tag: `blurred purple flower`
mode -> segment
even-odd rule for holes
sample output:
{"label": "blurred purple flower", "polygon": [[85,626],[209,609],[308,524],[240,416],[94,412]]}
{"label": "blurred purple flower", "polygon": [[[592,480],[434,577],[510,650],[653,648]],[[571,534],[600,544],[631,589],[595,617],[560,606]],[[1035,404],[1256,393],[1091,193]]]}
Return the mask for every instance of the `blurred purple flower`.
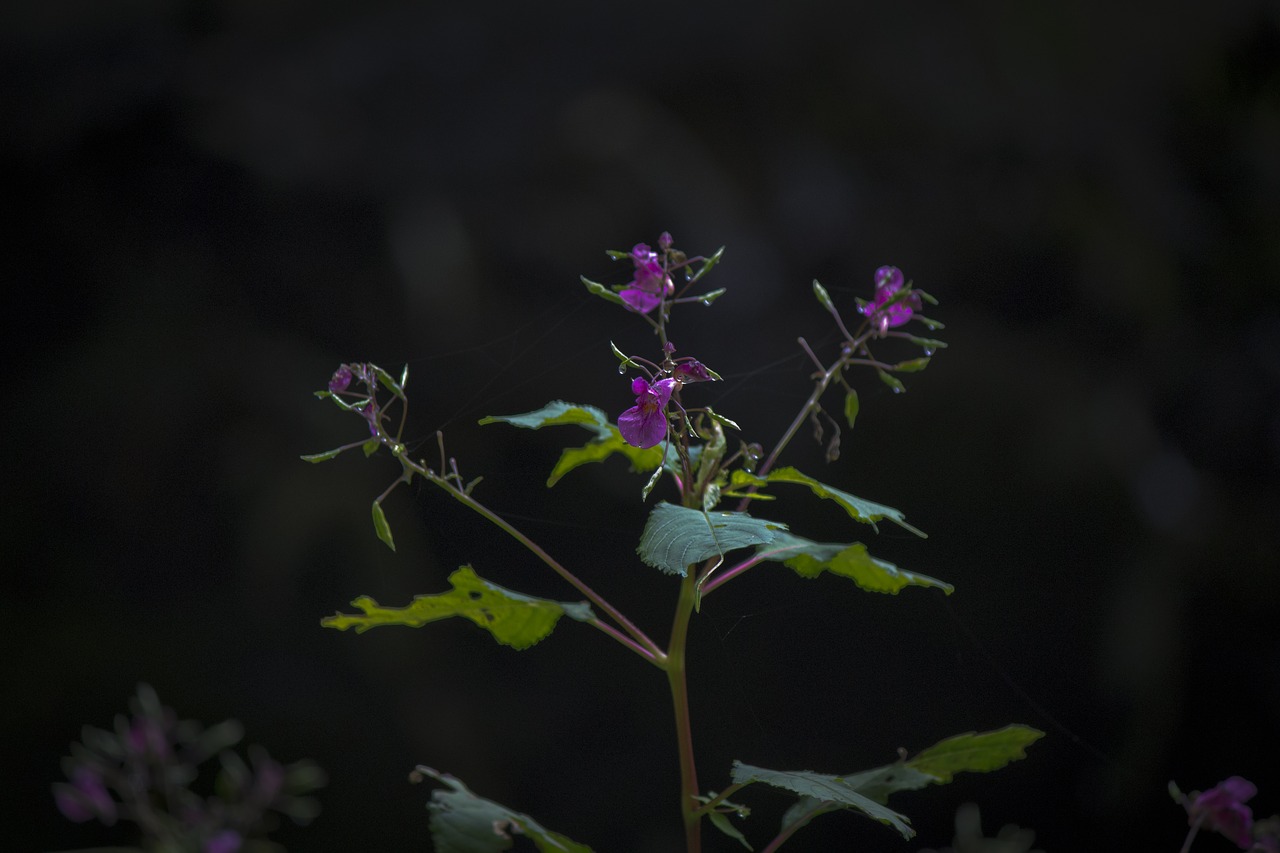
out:
{"label": "blurred purple flower", "polygon": [[227,829],[221,831],[202,844],[202,853],[237,853],[243,847],[243,840],[240,834],[233,830]]}
{"label": "blurred purple flower", "polygon": [[1190,822],[1218,832],[1235,843],[1243,850],[1249,850],[1253,843],[1252,832],[1253,824],[1252,811],[1244,804],[1257,794],[1257,790],[1253,783],[1239,776],[1233,776],[1195,797],[1187,807]]}
{"label": "blurred purple flower", "polygon": [[55,803],[64,816],[76,823],[82,823],[98,817],[106,826],[114,824],[116,817],[116,804],[107,791],[100,775],[89,767],[75,767],[70,784],[58,784],[54,786]]}
{"label": "blurred purple flower", "polygon": [[639,376],[632,382],[632,390],[636,395],[636,405],[622,413],[618,418],[618,428],[627,443],[640,448],[654,447],[665,438],[667,431],[666,408],[677,380],[669,378],[652,383]]}
{"label": "blurred purple flower", "polygon": [[631,286],[619,292],[619,296],[630,310],[640,313],[648,313],[661,304],[664,296],[674,291],[674,286],[665,272],[657,254],[651,251],[646,244],[641,243],[634,246],[631,255],[635,268],[635,275]]}
{"label": "blurred purple flower", "polygon": [[875,272],[875,292],[873,300],[860,306],[859,312],[872,319],[873,326],[883,335],[889,328],[904,325],[921,307],[921,298],[917,293],[913,292],[894,304],[884,308],[902,288],[905,282],[903,273],[897,268],[892,266],[883,266]]}
{"label": "blurred purple flower", "polygon": [[335,394],[346,390],[350,385],[354,376],[348,365],[343,364],[335,371],[330,380],[328,387],[330,392]]}

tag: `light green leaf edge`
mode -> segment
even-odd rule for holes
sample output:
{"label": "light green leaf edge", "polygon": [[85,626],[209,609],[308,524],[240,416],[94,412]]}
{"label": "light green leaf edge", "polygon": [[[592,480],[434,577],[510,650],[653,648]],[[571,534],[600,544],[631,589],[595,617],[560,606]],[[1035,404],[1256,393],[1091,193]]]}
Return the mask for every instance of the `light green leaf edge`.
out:
{"label": "light green leaf edge", "polygon": [[905,515],[897,509],[866,500],[822,483],[804,474],[793,467],[788,466],[771,471],[764,478],[739,469],[732,471],[730,487],[736,490],[748,486],[762,487],[775,482],[805,485],[818,497],[833,500],[844,508],[850,517],[862,522],[871,524],[877,530],[875,522],[886,519],[923,538],[928,538],[926,534],[905,521]]}
{"label": "light green leaf edge", "polygon": [[756,553],[762,559],[781,562],[803,578],[816,578],[824,571],[853,580],[860,588],[868,591],[895,595],[905,587],[914,586],[938,588],[948,595],[954,592],[954,586],[935,578],[902,570],[894,564],[871,556],[863,543],[820,543],[789,533],[778,533],[772,542],[758,547]]}
{"label": "light green leaf edge", "polygon": [[337,613],[320,621],[322,626],[345,630],[353,627],[358,634],[383,625],[423,626],[428,623],[456,616],[465,617],[492,634],[498,643],[520,650],[532,646],[551,634],[560,617],[566,614],[578,621],[589,621],[596,618],[586,602],[559,602],[522,595],[480,578],[470,566],[462,566],[448,577],[453,590],[441,594],[416,596],[411,604],[402,608],[383,608],[369,596],[360,596],[351,605],[363,611],[363,615]]}
{"label": "light green leaf edge", "polygon": [[731,512],[707,512],[661,501],[651,512],[636,551],[645,563],[669,574],[684,576],[688,566],[732,550],[771,542],[778,533],[787,529],[785,524],[755,518],[745,513]]}
{"label": "light green leaf edge", "polygon": [[857,810],[878,821],[894,827],[904,838],[909,839],[915,835],[908,818],[859,792],[841,777],[815,773],[811,771],[775,771],[751,766],[735,760],[732,767],[731,777],[734,784],[748,784],[760,782],[798,794],[814,808],[824,808],[827,803],[840,807]]}
{"label": "light green leaf edge", "polygon": [[732,824],[728,815],[722,812],[712,811],[706,814],[710,821],[715,828],[728,837],[736,840],[749,851],[753,851],[753,848],[743,835],[739,829]]}
{"label": "light green leaf edge", "polygon": [[[951,782],[957,772],[989,772],[1002,768],[1011,762],[1025,758],[1025,749],[1043,736],[1044,732],[1019,724],[1012,724],[1001,729],[981,733],[969,732],[945,739],[912,757],[869,770],[838,777],[844,784],[877,803],[884,804],[890,795],[900,791],[920,789],[932,784],[945,784]],[[805,816],[811,817],[833,809],[820,797],[805,796],[788,810],[783,819],[784,827]]]}
{"label": "light green leaf edge", "polygon": [[591,848],[545,828],[532,818],[477,795],[458,779],[427,767],[419,766],[416,773],[430,776],[448,787],[434,790],[427,807],[430,814],[429,828],[436,853],[497,853],[512,849],[512,834],[526,835],[541,853],[592,853]]}
{"label": "light green leaf edge", "polygon": [[478,423],[482,425],[501,422],[528,429],[539,429],[545,426],[576,424],[593,432],[596,436],[583,447],[564,448],[545,485],[553,486],[570,471],[584,464],[603,461],[615,453],[623,455],[629,462],[633,472],[641,473],[657,469],[664,461],[661,447],[640,449],[627,443],[615,425],[609,422],[603,411],[593,406],[553,400],[541,409],[517,415],[484,417]]}

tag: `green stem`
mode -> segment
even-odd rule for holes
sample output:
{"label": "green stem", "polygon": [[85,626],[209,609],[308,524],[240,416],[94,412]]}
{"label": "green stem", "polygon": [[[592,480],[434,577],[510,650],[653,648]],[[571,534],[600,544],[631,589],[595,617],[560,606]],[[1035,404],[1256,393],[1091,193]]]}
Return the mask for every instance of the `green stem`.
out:
{"label": "green stem", "polygon": [[692,730],[688,694],[686,664],[686,648],[689,625],[697,597],[696,576],[690,569],[682,581],[666,659],[666,668],[675,716],[681,785],[681,813],[685,829],[686,853],[701,853],[701,808],[696,798],[699,792],[692,738]]}

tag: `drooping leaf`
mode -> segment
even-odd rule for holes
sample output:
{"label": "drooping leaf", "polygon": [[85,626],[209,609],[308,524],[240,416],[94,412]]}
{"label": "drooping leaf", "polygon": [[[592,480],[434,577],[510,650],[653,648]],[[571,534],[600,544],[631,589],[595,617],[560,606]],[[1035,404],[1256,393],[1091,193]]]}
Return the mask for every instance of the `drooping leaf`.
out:
{"label": "drooping leaf", "polygon": [[900,372],[918,372],[924,370],[928,365],[931,359],[926,356],[900,362],[894,365],[894,370]]}
{"label": "drooping leaf", "polygon": [[304,455],[299,457],[304,461],[315,463],[331,460],[343,452],[350,449],[353,445],[346,446],[315,454]]}
{"label": "drooping leaf", "polygon": [[720,288],[707,292],[697,297],[698,301],[704,306],[710,306],[714,301],[727,292],[727,288]]}
{"label": "drooping leaf", "polygon": [[722,258],[726,248],[722,246],[711,256],[703,260],[702,264],[698,270],[689,280],[689,284],[694,284],[706,275],[713,268],[719,263]]}
{"label": "drooping leaf", "polygon": [[685,575],[687,566],[733,550],[771,542],[778,533],[787,529],[785,524],[754,518],[746,513],[728,512],[706,512],[663,502],[653,508],[645,527],[637,551],[645,563],[669,574]]}
{"label": "drooping leaf", "polygon": [[430,814],[429,827],[436,853],[497,853],[512,849],[515,835],[524,835],[532,841],[539,853],[593,853],[588,846],[575,842],[559,833],[549,831],[527,815],[515,812],[499,804],[475,794],[461,781],[452,776],[420,765],[416,770],[416,777],[429,776],[448,787],[434,790],[427,807]]}
{"label": "drooping leaf", "polygon": [[851,389],[846,394],[844,406],[844,413],[850,429],[854,428],[856,419],[860,409],[860,404],[858,396],[855,390]]}
{"label": "drooping leaf", "polygon": [[891,388],[894,393],[904,393],[906,389],[905,385],[896,377],[879,368],[877,371],[879,377],[884,384]]}
{"label": "drooping leaf", "polygon": [[[908,759],[901,759],[891,764],[839,777],[844,784],[877,803],[884,804],[890,795],[900,791],[917,790],[932,784],[950,783],[957,772],[987,772],[1000,769],[1012,761],[1025,758],[1025,748],[1043,736],[1043,732],[1022,725],[1014,724],[998,730],[982,733],[969,732],[946,739]],[[832,810],[822,797],[805,796],[784,815],[784,826],[802,816]]]}
{"label": "drooping leaf", "polygon": [[747,784],[760,782],[787,790],[820,803],[856,810],[895,828],[907,839],[913,837],[915,833],[906,817],[869,798],[848,784],[841,777],[816,773],[809,771],[776,771],[750,766],[734,760],[731,777],[735,784]]}
{"label": "drooping leaf", "polygon": [[753,848],[743,835],[740,830],[732,824],[728,815],[722,812],[712,811],[707,816],[715,828],[725,835],[736,840],[749,851],[753,851]]}
{"label": "drooping leaf", "polygon": [[871,556],[862,543],[818,543],[790,533],[779,532],[771,543],[757,547],[756,554],[768,560],[781,562],[802,577],[815,578],[825,571],[843,577],[851,578],[862,589],[874,592],[893,594],[908,586],[935,587],[950,595],[954,590],[953,585],[931,577],[904,571],[893,564]]}
{"label": "drooping leaf", "polygon": [[491,633],[499,643],[518,649],[528,648],[550,635],[562,614],[579,621],[588,621],[595,617],[586,602],[557,602],[516,593],[478,577],[470,566],[463,566],[449,576],[452,591],[435,595],[418,595],[409,606],[401,608],[384,608],[371,598],[363,595],[351,604],[362,611],[363,615],[337,613],[322,620],[321,625],[342,630],[354,628],[358,634],[382,625],[402,625],[413,627],[456,616],[467,618]]}
{"label": "drooping leaf", "polygon": [[789,466],[771,471],[764,478],[738,469],[731,473],[731,487],[735,489],[751,485],[762,487],[770,483],[789,483],[807,486],[818,497],[832,500],[841,505],[852,518],[875,526],[876,521],[887,519],[923,538],[927,535],[906,522],[904,514],[896,509],[857,497],[853,495],[822,483]]}
{"label": "drooping leaf", "polygon": [[385,543],[391,550],[395,551],[395,547],[390,527],[383,511],[379,500],[375,500],[372,504],[372,518],[376,533],[379,539]]}

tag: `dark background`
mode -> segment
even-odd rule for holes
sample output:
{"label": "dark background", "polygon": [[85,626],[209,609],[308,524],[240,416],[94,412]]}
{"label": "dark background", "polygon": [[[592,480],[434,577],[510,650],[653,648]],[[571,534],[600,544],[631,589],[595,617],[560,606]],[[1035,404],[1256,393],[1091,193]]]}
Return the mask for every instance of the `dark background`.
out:
{"label": "dark background", "polygon": [[[1259,783],[1258,811],[1280,811],[1280,570],[1276,536],[1280,434],[1280,13],[1274,3],[894,4],[521,4],[80,2],[7,4],[1,13],[10,385],[4,459],[5,793],[4,849],[43,850],[128,842],[128,832],[66,823],[48,792],[82,723],[106,727],[141,680],[183,715],[211,723],[234,716],[279,759],[315,758],[332,776],[317,823],[276,836],[294,851],[424,850],[427,790],[404,781],[414,763],[427,763],[603,852],[677,849],[670,714],[661,677],[574,623],[518,654],[463,621],[358,636],[321,629],[318,620],[363,593],[389,605],[442,589],[457,564],[532,595],[574,596],[525,552],[437,491],[401,490],[386,502],[399,552],[374,539],[367,506],[396,473],[391,459],[350,456],[316,467],[297,458],[358,438],[363,425],[310,396],[343,360],[410,366],[410,435],[429,459],[438,427],[482,500],[510,516],[657,637],[665,637],[675,585],[631,554],[644,520],[639,479],[619,460],[575,472],[549,493],[541,484],[573,428],[530,433],[474,421],[564,398],[619,412],[632,402],[606,343],[643,355],[653,342],[642,323],[584,292],[576,276],[621,283],[629,274],[602,253],[671,231],[689,252],[728,251],[710,283],[730,290],[715,307],[677,313],[672,340],[726,376],[703,398],[766,443],[781,432],[808,391],[795,337],[830,346],[830,323],[809,292],[818,277],[849,314],[879,264],[893,263],[937,297],[951,347],[899,397],[862,375],[863,415],[829,470],[804,431],[790,460],[836,486],[902,508],[931,538],[850,528],[839,509],[797,496],[778,515],[819,540],[867,537],[875,555],[955,583],[955,596],[913,589],[891,598],[763,567],[709,599],[692,635],[694,709],[703,786],[723,787],[730,761],[840,773],[884,763],[955,733],[1021,721],[1048,732],[1023,763],[893,800],[921,830],[912,843],[851,815],[824,816],[786,849],[912,851],[949,844],[956,805],[979,802],[990,834],[1009,821],[1033,828],[1046,851],[1177,850],[1186,822],[1164,787],[1205,788],[1234,773]],[[784,798],[750,790],[756,848],[771,836]],[[742,849],[708,829],[708,850]]]}

